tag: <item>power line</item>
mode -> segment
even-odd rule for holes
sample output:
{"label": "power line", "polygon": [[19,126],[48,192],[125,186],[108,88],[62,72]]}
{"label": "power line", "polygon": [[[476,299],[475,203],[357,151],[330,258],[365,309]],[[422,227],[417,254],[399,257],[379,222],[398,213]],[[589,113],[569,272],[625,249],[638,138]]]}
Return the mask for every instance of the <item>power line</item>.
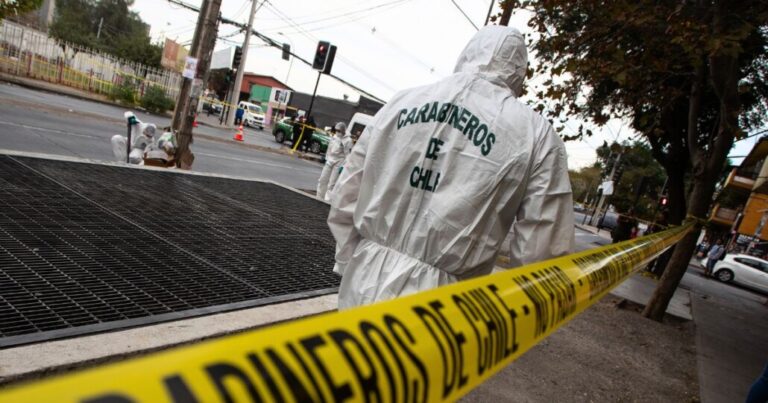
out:
{"label": "power line", "polygon": [[[345,62],[348,66],[357,71],[371,80],[376,82],[393,92],[397,91],[387,84],[358,66],[350,60],[340,55],[336,56],[341,60]],[[300,32],[298,32],[307,38],[313,41],[317,41],[317,38],[303,30],[303,28],[296,23],[288,16],[277,8],[270,0],[265,0],[269,5],[270,8],[279,15],[283,17],[285,21],[298,28]]]}
{"label": "power line", "polygon": [[[310,25],[325,21],[343,18],[357,14],[363,13],[365,14],[354,19],[347,19],[350,22],[367,17],[367,13],[385,7],[393,8],[398,5],[411,0],[394,0],[363,9],[355,10],[340,14],[313,20],[304,21],[300,22],[302,26]],[[342,25],[336,22],[336,24],[326,25],[319,27],[303,28],[306,32],[324,29],[331,26]],[[287,28],[292,28],[294,25],[288,25],[269,29],[269,31],[281,31]],[[294,21],[292,20],[294,24],[299,24]],[[285,20],[282,17],[280,19]]]}
{"label": "power line", "polygon": [[[326,10],[322,12],[314,13],[311,15],[306,15],[295,17],[294,16],[294,20],[302,20],[307,18],[311,19],[319,16],[332,14],[338,11],[343,11],[348,10],[349,7],[343,6],[334,9]],[[260,20],[265,21],[275,21],[282,20],[282,18],[276,18],[260,17]],[[371,0],[361,0],[356,2],[358,3],[371,2]]]}
{"label": "power line", "polygon": [[[342,78],[332,74],[327,75],[348,86],[358,92],[378,102],[384,103],[384,101],[378,97],[364,90]],[[252,34],[270,46],[282,50],[282,42],[279,42],[253,29],[250,34]],[[190,5],[180,0],[167,0],[169,3],[178,5],[195,12],[200,12],[200,10],[197,6]],[[220,17],[219,20],[223,23],[239,27],[242,29],[247,29],[246,25],[226,18]],[[312,66],[312,63],[298,55],[292,51],[288,51],[289,54],[308,66]]]}
{"label": "power line", "polygon": [[479,31],[479,29],[471,19],[456,2],[455,0],[451,0],[451,1],[462,14],[470,23],[475,29]]}
{"label": "power line", "polygon": [[245,10],[249,0],[244,0],[237,12],[236,11],[232,18],[231,19],[235,20],[239,18]]}

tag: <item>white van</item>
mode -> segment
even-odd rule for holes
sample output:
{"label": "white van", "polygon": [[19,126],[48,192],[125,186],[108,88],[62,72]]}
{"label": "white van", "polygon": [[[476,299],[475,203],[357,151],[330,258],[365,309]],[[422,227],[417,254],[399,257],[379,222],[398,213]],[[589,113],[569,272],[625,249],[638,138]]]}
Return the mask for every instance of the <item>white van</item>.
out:
{"label": "white van", "polygon": [[238,109],[244,109],[243,119],[244,125],[251,127],[257,128],[260,130],[264,130],[264,125],[265,115],[261,107],[261,106],[252,103],[241,101],[238,105]]}
{"label": "white van", "polygon": [[355,113],[347,126],[348,134],[349,132],[355,141],[362,134],[366,127],[372,123],[374,116],[362,113]]}

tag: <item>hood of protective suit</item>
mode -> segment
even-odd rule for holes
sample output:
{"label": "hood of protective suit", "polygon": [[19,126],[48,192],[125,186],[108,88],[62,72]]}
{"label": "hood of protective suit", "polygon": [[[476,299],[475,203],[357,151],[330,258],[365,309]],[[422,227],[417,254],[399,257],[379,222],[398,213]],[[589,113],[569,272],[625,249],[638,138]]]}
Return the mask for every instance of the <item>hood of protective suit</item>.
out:
{"label": "hood of protective suit", "polygon": [[509,87],[516,96],[520,96],[526,73],[528,58],[523,36],[517,29],[503,26],[486,26],[473,37],[461,53],[457,61],[454,72],[474,73],[494,83]]}

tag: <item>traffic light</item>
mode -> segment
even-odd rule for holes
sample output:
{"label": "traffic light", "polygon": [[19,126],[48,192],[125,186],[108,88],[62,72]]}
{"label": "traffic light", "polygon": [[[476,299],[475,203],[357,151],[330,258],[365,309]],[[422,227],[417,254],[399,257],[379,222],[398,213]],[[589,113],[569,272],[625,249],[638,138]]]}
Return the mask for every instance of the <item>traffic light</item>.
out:
{"label": "traffic light", "polygon": [[282,46],[282,59],[286,60],[287,62],[290,58],[290,44],[286,43],[283,43]]}
{"label": "traffic light", "polygon": [[335,45],[331,45],[330,48],[325,65],[325,67],[322,72],[325,74],[330,74],[332,68],[336,53],[337,48]]}
{"label": "traffic light", "polygon": [[235,49],[232,65],[232,69],[239,69],[241,63],[242,55],[242,47],[238,45]]}
{"label": "traffic light", "polygon": [[668,203],[668,197],[666,196],[661,196],[660,200],[659,201],[659,205],[662,207],[666,207]]}
{"label": "traffic light", "polygon": [[229,83],[234,82],[235,78],[235,71],[231,69],[228,69],[225,75],[225,82]]}
{"label": "traffic light", "polygon": [[312,69],[323,71],[325,68],[330,48],[330,43],[326,41],[319,41],[313,62]]}

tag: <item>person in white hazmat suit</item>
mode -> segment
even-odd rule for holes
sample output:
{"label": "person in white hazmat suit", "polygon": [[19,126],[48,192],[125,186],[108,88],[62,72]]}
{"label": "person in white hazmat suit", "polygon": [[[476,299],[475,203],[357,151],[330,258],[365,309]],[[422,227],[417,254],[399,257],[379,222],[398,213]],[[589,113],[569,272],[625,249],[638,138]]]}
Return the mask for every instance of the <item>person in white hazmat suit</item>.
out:
{"label": "person in white hazmat suit", "polygon": [[527,67],[527,54],[522,34],[512,27],[486,26],[473,37],[460,55],[452,75],[436,83],[399,92],[375,116],[358,141],[347,160],[331,201],[328,224],[337,242],[335,271],[342,275],[338,307],[346,308],[392,298],[490,273],[507,234],[511,237],[511,267],[571,253],[573,247],[574,233],[572,198],[564,144],[546,120],[518,100]]}
{"label": "person in white hazmat suit", "polygon": [[330,195],[334,188],[345,160],[350,153],[353,146],[353,141],[350,135],[346,131],[346,126],[343,122],[339,122],[334,126],[335,133],[330,139],[325,158],[326,160],[318,182],[317,193],[317,197],[325,200],[329,200]]}
{"label": "person in white hazmat suit", "polygon": [[[139,164],[143,162],[144,153],[147,148],[151,147],[155,144],[157,128],[155,124],[143,123],[135,117],[136,116],[130,111],[123,114],[131,126],[131,149],[128,157],[130,164]],[[111,139],[111,143],[114,156],[118,162],[125,162],[126,158],[126,148],[127,138],[122,135],[114,135]]]}

